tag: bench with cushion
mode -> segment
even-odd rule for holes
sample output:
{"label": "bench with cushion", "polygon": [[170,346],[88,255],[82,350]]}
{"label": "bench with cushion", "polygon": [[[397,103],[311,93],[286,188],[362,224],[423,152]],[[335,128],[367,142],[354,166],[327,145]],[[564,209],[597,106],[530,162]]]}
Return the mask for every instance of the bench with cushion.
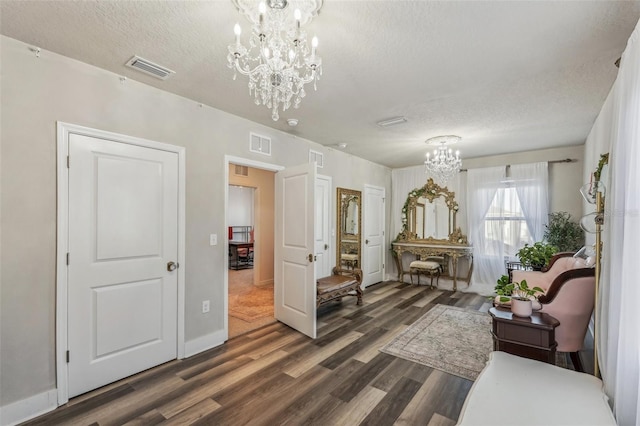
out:
{"label": "bench with cushion", "polygon": [[345,296],[357,296],[357,305],[362,305],[362,291],[361,287],[362,279],[362,273],[360,269],[347,270],[334,267],[331,275],[317,280],[317,306],[334,299],[339,299]]}
{"label": "bench with cushion", "polygon": [[433,282],[434,276],[436,279],[436,289],[439,282],[439,278],[442,268],[440,263],[432,260],[415,260],[410,263],[410,274],[411,284],[413,284],[413,274],[415,273],[417,276],[417,284],[420,285],[420,274],[429,275],[431,279],[430,282],[430,287],[434,289]]}

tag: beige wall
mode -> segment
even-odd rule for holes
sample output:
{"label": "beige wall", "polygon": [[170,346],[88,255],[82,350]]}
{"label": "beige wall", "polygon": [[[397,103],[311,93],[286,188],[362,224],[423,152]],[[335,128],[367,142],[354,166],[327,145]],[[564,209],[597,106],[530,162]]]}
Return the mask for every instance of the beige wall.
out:
{"label": "beige wall", "polygon": [[274,278],[274,255],[273,251],[274,243],[274,236],[275,180],[275,176],[274,172],[249,167],[248,176],[239,176],[234,173],[234,168],[230,164],[229,171],[229,184],[255,188],[254,200],[255,242],[254,252],[255,257],[254,264],[254,280],[256,284],[265,284],[272,283]]}
{"label": "beige wall", "polygon": [[[227,235],[224,220],[225,204],[225,154],[287,167],[308,162],[308,150],[313,149],[325,153],[325,167],[319,172],[333,177],[333,185],[362,190],[365,183],[384,187],[390,192],[390,169],[253,122],[131,80],[121,83],[118,75],[44,50],[38,59],[29,49],[27,44],[0,36],[0,59],[2,66],[0,85],[1,184],[0,245],[0,407],[55,388],[56,158],[56,122],[61,121],[186,147],[186,235],[185,332],[187,343],[207,338],[223,330],[224,276],[224,245],[209,246],[209,234]],[[271,157],[249,152],[249,135],[252,131],[272,138],[273,150]],[[211,300],[211,312],[201,314],[201,301]],[[247,97],[247,107],[252,107],[252,101]]]}

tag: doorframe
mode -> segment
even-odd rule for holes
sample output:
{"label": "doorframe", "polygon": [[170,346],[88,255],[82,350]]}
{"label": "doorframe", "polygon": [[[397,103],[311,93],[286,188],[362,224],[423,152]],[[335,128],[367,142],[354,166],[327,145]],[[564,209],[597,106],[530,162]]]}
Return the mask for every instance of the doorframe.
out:
{"label": "doorframe", "polygon": [[[386,244],[387,237],[386,232],[386,188],[380,186],[368,184],[364,184],[363,189],[363,201],[366,196],[367,188],[370,188],[376,190],[380,190],[382,193],[383,204],[382,209],[382,219],[381,217],[382,235],[381,248],[382,254],[381,258],[382,262],[382,281],[386,280],[387,255]],[[363,216],[363,228],[365,230],[366,210]],[[362,206],[366,205],[364,201]],[[364,245],[362,245],[361,250],[363,249]],[[365,253],[362,250],[361,253]]]}
{"label": "doorframe", "polygon": [[[228,307],[229,295],[228,282],[229,269],[228,249],[229,251],[227,234],[228,228],[228,211],[229,183],[229,165],[233,164],[255,168],[274,172],[274,173],[285,169],[284,166],[228,155],[224,155],[224,162],[224,214],[223,221],[224,219],[223,258],[224,275],[223,284],[224,288],[223,307],[224,341],[227,341],[229,337],[228,322]],[[255,211],[255,203],[254,208]]]}
{"label": "doorframe", "polygon": [[185,234],[186,227],[185,216],[185,205],[186,201],[185,192],[185,164],[186,148],[136,137],[82,126],[64,122],[57,121],[57,221],[56,254],[56,362],[57,397],[58,406],[68,402],[68,366],[66,360],[66,352],[68,348],[68,282],[67,255],[69,244],[69,205],[69,175],[67,165],[67,160],[69,153],[69,136],[74,134],[103,139],[110,141],[176,153],[178,157],[178,221],[177,262],[182,266],[177,269],[177,359],[184,358],[185,350]]}

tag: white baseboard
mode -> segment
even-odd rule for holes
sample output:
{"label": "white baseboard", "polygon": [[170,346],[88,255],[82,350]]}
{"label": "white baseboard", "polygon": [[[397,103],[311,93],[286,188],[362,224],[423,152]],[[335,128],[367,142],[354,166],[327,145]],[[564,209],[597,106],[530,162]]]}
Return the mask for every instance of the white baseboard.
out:
{"label": "white baseboard", "polygon": [[220,330],[213,333],[203,336],[197,338],[189,341],[185,343],[185,357],[189,357],[204,351],[218,346],[224,343],[228,338],[226,330]]}
{"label": "white baseboard", "polygon": [[57,397],[58,393],[57,389],[53,389],[10,404],[0,407],[0,426],[7,426],[15,425],[46,413],[57,408]]}

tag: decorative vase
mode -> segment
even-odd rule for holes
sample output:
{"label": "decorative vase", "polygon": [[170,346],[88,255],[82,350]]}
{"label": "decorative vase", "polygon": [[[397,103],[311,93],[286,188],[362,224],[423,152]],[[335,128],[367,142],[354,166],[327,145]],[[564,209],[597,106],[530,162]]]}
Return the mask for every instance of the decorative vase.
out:
{"label": "decorative vase", "polygon": [[511,310],[514,315],[521,317],[530,317],[532,313],[532,303],[530,299],[525,299],[511,298]]}

